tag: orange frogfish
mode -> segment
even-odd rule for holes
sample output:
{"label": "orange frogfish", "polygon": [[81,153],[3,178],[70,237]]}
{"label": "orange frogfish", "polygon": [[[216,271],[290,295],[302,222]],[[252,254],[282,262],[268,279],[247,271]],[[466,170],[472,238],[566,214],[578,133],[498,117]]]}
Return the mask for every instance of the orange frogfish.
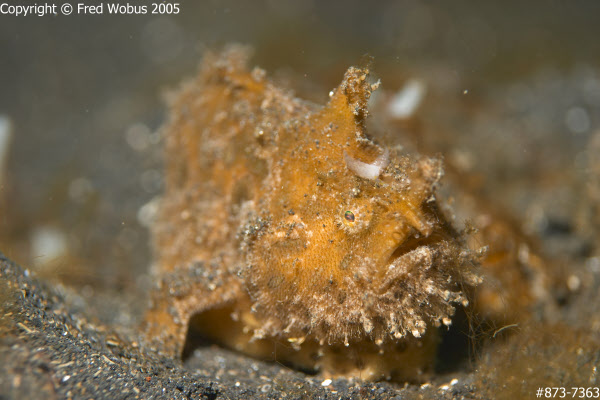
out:
{"label": "orange frogfish", "polygon": [[436,351],[438,326],[450,326],[456,305],[466,306],[468,288],[478,283],[477,256],[465,244],[464,235],[450,226],[437,204],[435,189],[443,173],[440,159],[405,154],[378,146],[366,133],[367,101],[378,84],[369,80],[369,69],[350,67],[324,107],[297,98],[273,84],[261,69],[248,70],[246,52],[236,47],[217,55],[207,54],[197,77],[183,86],[174,100],[166,130],[166,188],[153,230],[156,286],[144,325],[151,345],[168,353],[180,356],[189,329],[221,345],[263,359],[274,359],[300,369],[318,372],[325,376],[352,376],[368,379],[420,380],[431,370]]}

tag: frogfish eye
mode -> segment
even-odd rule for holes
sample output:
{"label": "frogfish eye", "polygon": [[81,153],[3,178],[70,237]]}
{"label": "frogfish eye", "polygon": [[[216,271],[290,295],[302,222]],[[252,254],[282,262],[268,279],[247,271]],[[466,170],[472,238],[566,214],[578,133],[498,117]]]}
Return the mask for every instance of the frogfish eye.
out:
{"label": "frogfish eye", "polygon": [[351,211],[346,211],[344,214],[344,218],[347,223],[354,223],[355,221],[355,216],[353,212]]}

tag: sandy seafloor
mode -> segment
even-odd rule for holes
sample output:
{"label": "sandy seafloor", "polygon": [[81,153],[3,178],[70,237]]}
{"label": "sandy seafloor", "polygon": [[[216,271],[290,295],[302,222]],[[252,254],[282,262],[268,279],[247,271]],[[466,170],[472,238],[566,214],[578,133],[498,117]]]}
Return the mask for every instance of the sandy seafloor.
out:
{"label": "sandy seafloor", "polygon": [[[598,340],[600,332],[600,49],[597,43],[600,5],[595,1],[473,2],[453,2],[452,6],[410,1],[357,2],[218,1],[182,2],[179,15],[0,16],[0,140],[0,162],[0,251],[5,255],[0,266],[0,399],[45,398],[292,398],[533,398],[537,386],[600,386],[595,367],[600,367]],[[388,139],[426,154],[439,154],[478,182],[478,191],[490,205],[538,242],[541,254],[557,266],[565,282],[551,299],[557,306],[544,324],[521,328],[490,342],[484,350],[458,346],[460,355],[447,349],[436,375],[425,384],[367,383],[338,379],[323,387],[323,380],[273,363],[261,362],[206,343],[182,363],[143,350],[135,341],[135,328],[146,305],[150,280],[151,251],[143,206],[162,193],[161,125],[166,117],[165,96],[185,78],[194,74],[204,51],[233,41],[249,44],[256,50],[252,63],[265,68],[271,78],[309,100],[324,104],[328,92],[339,83],[346,68],[361,61],[366,53],[374,57],[373,72],[383,81],[372,110],[374,128],[389,109],[386,102],[412,79],[425,88],[423,101],[409,118],[382,133]],[[457,209],[457,221],[475,217],[466,209]],[[455,183],[445,189],[454,197],[461,197]]]}

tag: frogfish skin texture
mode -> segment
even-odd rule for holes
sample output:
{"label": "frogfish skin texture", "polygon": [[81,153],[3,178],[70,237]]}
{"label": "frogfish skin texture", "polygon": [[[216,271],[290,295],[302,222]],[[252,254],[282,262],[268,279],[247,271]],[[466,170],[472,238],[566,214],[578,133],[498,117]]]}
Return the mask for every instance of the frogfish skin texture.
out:
{"label": "frogfish skin texture", "polygon": [[180,355],[191,324],[195,332],[225,346],[259,358],[273,359],[301,369],[318,371],[325,376],[355,376],[364,379],[417,380],[431,369],[436,350],[438,327],[450,325],[456,306],[467,304],[465,289],[478,283],[473,252],[466,247],[464,238],[447,223],[438,207],[434,190],[443,173],[439,159],[402,154],[379,146],[369,138],[365,126],[368,98],[377,85],[369,81],[369,69],[350,67],[324,107],[310,104],[273,85],[261,69],[248,70],[246,53],[238,47],[216,55],[207,54],[197,77],[183,86],[173,102],[166,132],[166,188],[153,231],[156,287],[145,322],[146,335],[153,346],[174,355]]}

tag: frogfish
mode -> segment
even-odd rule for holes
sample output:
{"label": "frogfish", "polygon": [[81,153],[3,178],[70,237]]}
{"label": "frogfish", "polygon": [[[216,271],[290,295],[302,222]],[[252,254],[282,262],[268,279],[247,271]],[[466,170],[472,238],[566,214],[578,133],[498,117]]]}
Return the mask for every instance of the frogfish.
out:
{"label": "frogfish", "polygon": [[248,69],[248,53],[237,47],[218,54],[206,54],[197,77],[181,86],[173,100],[165,132],[166,160],[165,187],[152,233],[155,258],[153,274],[156,283],[143,328],[150,344],[165,353],[180,357],[189,331],[223,346],[262,359],[276,360],[296,368],[331,376],[359,377],[364,380],[390,379],[400,381],[419,380],[431,371],[441,330],[450,325],[456,308],[467,305],[469,288],[479,283],[476,254],[466,246],[465,235],[452,227],[436,199],[436,188],[444,173],[439,158],[411,154],[378,145],[367,133],[368,99],[379,84],[370,78],[368,67],[349,67],[340,85],[329,93],[328,103],[322,106],[293,97],[292,92],[278,88],[260,68]]}

